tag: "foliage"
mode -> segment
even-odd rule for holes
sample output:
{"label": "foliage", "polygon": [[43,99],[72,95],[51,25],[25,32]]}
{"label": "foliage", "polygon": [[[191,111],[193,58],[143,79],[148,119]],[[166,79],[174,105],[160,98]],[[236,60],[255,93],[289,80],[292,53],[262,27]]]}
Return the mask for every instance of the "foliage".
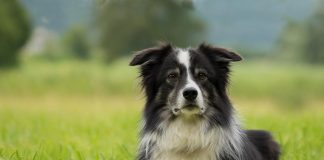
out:
{"label": "foliage", "polygon": [[324,63],[324,4],[324,0],[320,0],[322,1],[318,1],[318,5],[317,8],[311,17],[302,23],[298,23],[291,20],[286,26],[282,34],[279,42],[280,48],[280,52],[284,53],[286,57],[291,57],[310,63]]}
{"label": "foliage", "polygon": [[101,45],[109,55],[108,59],[123,56],[131,53],[131,51],[137,50],[154,45],[158,41],[164,41],[171,42],[178,45],[183,46],[193,45],[199,41],[205,28],[203,23],[192,11],[190,3],[186,0],[186,3],[181,3],[175,0],[109,0],[101,3],[97,15],[101,38],[100,41]]}
{"label": "foliage", "polygon": [[18,0],[0,0],[0,23],[1,21],[0,29],[0,66],[8,66],[16,64],[19,52],[18,52],[20,48],[24,45],[28,38],[30,34],[31,28],[29,20],[26,13],[24,9],[21,5]]}
{"label": "foliage", "polygon": [[65,42],[64,44],[69,53],[71,53],[72,56],[84,60],[89,58],[90,56],[90,46],[87,35],[84,29],[80,28],[73,28],[72,30],[67,33],[66,33],[64,42]]}
{"label": "foliage", "polygon": [[52,39],[48,41],[44,44],[44,47],[39,54],[33,55],[32,56],[36,59],[37,59],[49,62],[54,62],[68,59],[69,57],[69,55],[68,55],[64,45],[59,41],[56,39]]}

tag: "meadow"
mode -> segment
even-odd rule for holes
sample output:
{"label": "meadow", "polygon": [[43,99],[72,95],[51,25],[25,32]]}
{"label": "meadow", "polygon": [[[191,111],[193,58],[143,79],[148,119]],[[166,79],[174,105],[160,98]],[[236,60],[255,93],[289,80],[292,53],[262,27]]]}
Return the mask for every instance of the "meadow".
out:
{"label": "meadow", "polygon": [[[6,70],[0,70],[0,160],[129,160],[134,159],[137,147],[138,125],[144,100],[138,84],[137,69],[128,66],[128,58],[106,65],[99,61],[93,60],[84,62],[67,60],[56,62],[49,62],[30,59],[24,60],[18,68]],[[233,65],[232,79],[229,92],[241,118],[245,128],[270,130],[282,146],[282,160],[324,160],[324,66],[312,66],[300,64],[287,64],[262,61],[246,61]]]}

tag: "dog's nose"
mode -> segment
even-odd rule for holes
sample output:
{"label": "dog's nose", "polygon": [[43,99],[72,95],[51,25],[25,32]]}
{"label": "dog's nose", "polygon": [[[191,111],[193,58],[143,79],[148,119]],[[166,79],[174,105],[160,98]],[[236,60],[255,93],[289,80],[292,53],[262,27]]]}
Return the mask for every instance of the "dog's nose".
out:
{"label": "dog's nose", "polygon": [[197,90],[194,88],[188,88],[187,90],[186,88],[183,92],[183,97],[187,100],[191,101],[195,100],[198,94]]}

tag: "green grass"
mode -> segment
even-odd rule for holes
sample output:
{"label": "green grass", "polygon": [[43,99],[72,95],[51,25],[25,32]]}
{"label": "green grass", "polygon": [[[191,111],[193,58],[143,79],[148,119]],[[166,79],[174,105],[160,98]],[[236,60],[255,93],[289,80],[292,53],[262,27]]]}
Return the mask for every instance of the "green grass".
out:
{"label": "green grass", "polygon": [[[136,77],[136,69],[127,66],[127,60],[122,60],[111,65],[106,65],[92,61],[88,62],[68,61],[49,63],[28,60],[24,62],[20,68],[11,70],[0,71],[0,159],[25,160],[71,160],[129,160],[134,158],[136,152],[138,127],[143,99],[138,88]],[[324,160],[324,108],[323,67],[301,66],[250,62],[252,63],[234,65],[231,95],[246,128],[263,129],[270,130],[283,148],[282,160]]]}
{"label": "green grass", "polygon": [[[132,108],[117,110],[105,105],[111,105],[111,101],[100,99],[85,100],[56,98],[45,98],[47,102],[46,101],[27,98],[19,102],[24,103],[24,107],[16,106],[13,103],[12,106],[1,108],[0,121],[1,121],[0,130],[0,157],[6,159],[37,159],[41,160],[48,159],[100,159],[99,157],[106,159],[131,159],[136,148],[136,139],[138,115]],[[93,101],[97,101],[108,102],[103,105],[96,106]],[[116,107],[124,107],[117,104]],[[36,103],[28,101],[38,101]],[[52,103],[52,101],[61,101]]]}

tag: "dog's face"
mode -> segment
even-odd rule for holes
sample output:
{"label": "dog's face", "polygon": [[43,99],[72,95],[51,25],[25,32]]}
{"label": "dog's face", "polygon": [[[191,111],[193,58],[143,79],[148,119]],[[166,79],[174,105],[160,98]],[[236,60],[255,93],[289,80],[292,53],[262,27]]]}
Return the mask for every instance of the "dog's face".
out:
{"label": "dog's face", "polygon": [[174,116],[182,116],[203,115],[217,110],[221,110],[221,108],[217,108],[217,103],[223,103],[221,102],[216,102],[223,98],[227,99],[226,92],[227,77],[229,70],[228,68],[229,62],[242,60],[240,56],[225,49],[203,44],[196,48],[189,48],[187,49],[175,48],[170,45],[164,45],[139,51],[129,65],[141,65],[141,75],[143,79],[142,84],[146,92],[148,103],[153,103],[157,105],[147,105],[154,108],[147,109],[149,110],[153,110],[162,114],[166,114],[170,113]]}

